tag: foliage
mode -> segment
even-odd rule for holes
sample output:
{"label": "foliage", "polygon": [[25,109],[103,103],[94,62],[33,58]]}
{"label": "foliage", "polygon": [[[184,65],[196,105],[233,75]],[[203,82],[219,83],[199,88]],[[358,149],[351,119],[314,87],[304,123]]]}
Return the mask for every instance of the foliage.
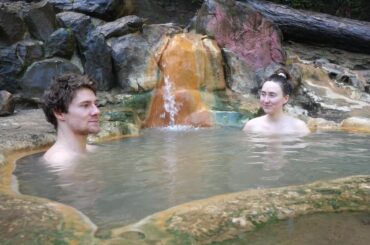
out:
{"label": "foliage", "polygon": [[329,14],[341,17],[351,18],[366,21],[370,21],[370,0],[270,0],[268,1],[290,6],[294,8],[301,9],[310,10]]}

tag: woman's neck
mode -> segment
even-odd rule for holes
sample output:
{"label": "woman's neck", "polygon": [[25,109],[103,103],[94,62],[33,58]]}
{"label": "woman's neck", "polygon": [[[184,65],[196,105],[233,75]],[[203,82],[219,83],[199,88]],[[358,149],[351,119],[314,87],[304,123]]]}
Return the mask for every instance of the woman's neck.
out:
{"label": "woman's neck", "polygon": [[267,114],[267,118],[269,121],[276,122],[281,120],[285,115],[283,110],[281,110],[277,111],[273,112],[275,113]]}

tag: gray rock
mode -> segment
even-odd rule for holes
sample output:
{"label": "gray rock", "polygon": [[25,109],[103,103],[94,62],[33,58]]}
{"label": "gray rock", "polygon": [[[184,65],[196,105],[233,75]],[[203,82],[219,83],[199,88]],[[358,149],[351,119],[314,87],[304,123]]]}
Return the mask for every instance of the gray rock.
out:
{"label": "gray rock", "polygon": [[61,57],[63,58],[70,59],[72,56],[74,52],[75,48],[75,40],[73,35],[71,31],[67,31],[69,30],[64,28],[60,28],[51,34],[45,44],[45,56],[49,58],[55,56]]}
{"label": "gray rock", "polygon": [[72,12],[63,12],[58,14],[57,15],[57,19],[61,26],[67,29],[70,29],[74,35],[77,41],[77,43],[79,47],[82,51],[86,50],[86,43],[89,33],[95,29],[95,28],[90,17],[84,14]]}
{"label": "gray rock", "polygon": [[[255,70],[256,79],[258,86],[257,86],[259,90],[261,88],[264,81],[273,74],[280,68],[283,68],[284,66],[282,64],[273,62],[268,65],[259,69]],[[293,84],[294,89],[297,86]],[[258,91],[252,91],[255,93]]]}
{"label": "gray rock", "polygon": [[0,48],[0,77],[14,76],[18,74],[22,70],[23,62],[17,54],[17,51],[16,46],[9,46],[4,48]]}
{"label": "gray rock", "polygon": [[228,85],[231,90],[244,94],[256,93],[258,90],[258,84],[255,72],[252,69],[248,64],[246,64],[244,60],[240,59],[240,57],[231,51],[224,48],[223,53],[226,64],[225,65],[226,80]]}
{"label": "gray rock", "polygon": [[83,54],[85,59],[85,63],[84,65],[86,74],[88,74],[91,78],[97,82],[97,86],[98,90],[108,90],[113,87],[114,81],[113,71],[113,67],[111,53],[111,48],[106,44],[104,36],[100,34],[96,35],[91,35],[86,43],[86,50]]}
{"label": "gray rock", "polygon": [[6,90],[12,93],[16,93],[20,88],[20,83],[18,78],[10,76],[1,76],[0,74],[0,90]]}
{"label": "gray rock", "polygon": [[6,116],[10,115],[14,113],[14,109],[15,107],[13,98],[12,94],[7,91],[3,90],[0,90],[0,116]]}
{"label": "gray rock", "polygon": [[108,20],[111,20],[133,13],[134,9],[133,8],[133,4],[134,0],[71,0],[48,0],[58,11],[73,11],[78,12]]}
{"label": "gray rock", "polygon": [[24,11],[23,16],[24,14],[24,20],[26,24],[31,35],[35,38],[41,40],[46,41],[50,35],[54,32],[57,26],[56,22],[56,18],[54,10],[51,4],[48,3],[48,1],[40,1],[42,2],[31,4],[29,11]]}
{"label": "gray rock", "polygon": [[33,109],[31,110],[17,110],[17,112],[10,116],[1,118],[1,123],[0,152],[5,153],[10,151],[19,150],[33,149],[49,145],[55,141],[56,136],[55,131],[52,125],[48,123],[42,110],[40,109]]}
{"label": "gray rock", "polygon": [[144,23],[144,19],[134,15],[130,15],[118,19],[116,20],[97,27],[95,32],[97,32],[103,34],[105,38],[117,37],[131,33],[141,30]]}
{"label": "gray rock", "polygon": [[0,3],[0,28],[1,32],[0,39],[0,46],[10,45],[16,42],[21,40],[24,36],[26,32],[26,27],[23,21],[19,15],[16,13],[20,12],[21,8],[21,7],[14,9],[9,8],[9,6],[5,4]]}
{"label": "gray rock", "polygon": [[42,95],[43,91],[47,88],[53,77],[63,74],[70,73],[75,73],[82,74],[78,67],[73,64],[69,61],[64,59],[56,58],[47,59],[33,63],[26,71],[22,79],[21,85],[24,94],[30,96],[35,96],[37,97]]}
{"label": "gray rock", "polygon": [[32,40],[28,40],[19,42],[11,46],[0,48],[0,90],[7,90],[14,93],[19,89],[19,85],[18,78],[23,71],[26,66],[34,61],[42,58],[43,54],[41,43],[37,41]]}
{"label": "gray rock", "polygon": [[17,56],[23,61],[23,65],[26,66],[32,63],[33,61],[42,59],[44,54],[43,49],[43,45],[41,41],[31,40],[24,40],[15,44]]}
{"label": "gray rock", "polygon": [[144,25],[143,28],[142,34],[143,38],[147,41],[150,47],[154,47],[154,48],[159,44],[161,46],[160,41],[164,35],[168,35],[170,36],[179,33],[183,32],[183,29],[178,25],[174,23],[168,23],[166,24],[158,24]]}
{"label": "gray rock", "polygon": [[114,66],[118,77],[118,84],[124,89],[128,91],[147,91],[153,89],[159,80],[160,76],[158,66],[147,42],[139,33],[134,33],[123,36],[115,40],[112,44],[112,54]]}
{"label": "gray rock", "polygon": [[184,26],[188,24],[190,19],[194,16],[196,12],[200,7],[202,1],[196,0],[175,0],[177,1],[169,0],[134,0],[133,3],[136,10],[135,14],[149,20],[147,21],[150,23],[156,23],[154,24],[173,22]]}

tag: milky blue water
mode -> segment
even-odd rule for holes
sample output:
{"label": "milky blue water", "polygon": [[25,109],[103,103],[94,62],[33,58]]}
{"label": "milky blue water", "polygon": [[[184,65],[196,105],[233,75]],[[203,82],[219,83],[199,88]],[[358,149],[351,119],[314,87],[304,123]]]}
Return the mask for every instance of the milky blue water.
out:
{"label": "milky blue water", "polygon": [[80,210],[100,227],[109,227],[133,223],[151,214],[185,202],[220,194],[245,190],[251,188],[267,188],[308,183],[317,180],[327,180],[351,175],[370,174],[370,134],[356,134],[335,132],[329,133],[314,133],[303,138],[285,137],[266,138],[247,135],[238,129],[232,128],[208,129],[183,129],[152,129],[144,130],[141,137],[131,138],[100,144],[97,152],[91,154],[85,159],[77,163],[52,166],[39,160],[40,154],[29,156],[19,160],[15,172],[18,179],[20,193],[44,197],[70,205]]}

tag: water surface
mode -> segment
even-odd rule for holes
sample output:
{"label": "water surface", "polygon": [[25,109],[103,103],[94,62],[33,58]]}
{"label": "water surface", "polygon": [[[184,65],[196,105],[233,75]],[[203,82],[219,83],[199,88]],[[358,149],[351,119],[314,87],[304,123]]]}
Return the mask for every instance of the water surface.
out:
{"label": "water surface", "polygon": [[125,139],[101,144],[97,152],[90,155],[84,160],[78,163],[52,166],[39,161],[40,153],[18,160],[15,172],[19,182],[19,192],[26,194],[44,197],[70,205],[80,210],[100,227],[109,227],[133,223],[151,214],[185,202],[220,194],[245,190],[249,188],[266,188],[308,183],[317,180],[326,180],[358,174],[370,174],[370,138],[369,134],[331,133],[315,133],[303,138],[286,137],[269,139],[250,136],[236,128],[206,129],[152,129],[144,130],[142,137]]}

